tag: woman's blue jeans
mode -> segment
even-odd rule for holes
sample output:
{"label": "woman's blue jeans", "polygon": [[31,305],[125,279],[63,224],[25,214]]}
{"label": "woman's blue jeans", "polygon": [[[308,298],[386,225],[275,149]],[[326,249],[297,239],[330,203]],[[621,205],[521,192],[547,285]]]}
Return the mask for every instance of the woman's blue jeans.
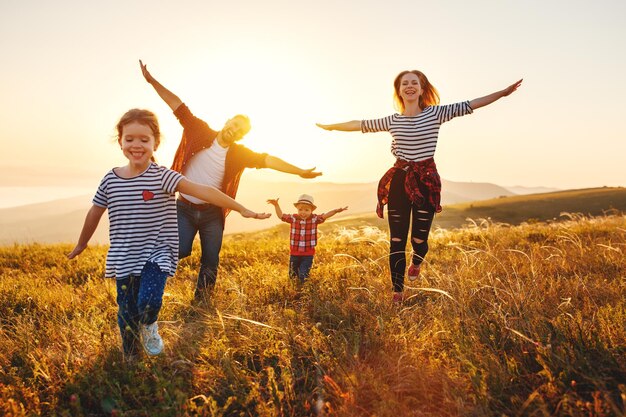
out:
{"label": "woman's blue jeans", "polygon": [[118,312],[118,323],[122,340],[123,350],[126,355],[133,355],[137,353],[139,348],[139,326],[154,323],[157,319],[161,308],[165,285],[167,278],[167,273],[162,272],[158,265],[153,262],[147,262],[144,266],[140,275],[134,275],[116,280]]}

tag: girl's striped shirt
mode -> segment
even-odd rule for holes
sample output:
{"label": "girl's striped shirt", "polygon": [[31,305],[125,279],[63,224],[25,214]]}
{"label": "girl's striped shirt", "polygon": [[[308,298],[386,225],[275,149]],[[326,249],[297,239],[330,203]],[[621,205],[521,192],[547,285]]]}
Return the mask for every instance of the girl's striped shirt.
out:
{"label": "girl's striped shirt", "polygon": [[434,156],[441,124],[450,120],[455,117],[473,113],[468,101],[458,103],[447,105],[427,106],[418,116],[404,116],[397,113],[380,119],[361,120],[361,129],[363,133],[387,131],[392,135],[391,152],[398,159],[409,161],[421,161]]}
{"label": "girl's striped shirt", "polygon": [[93,205],[108,209],[110,247],[107,255],[105,277],[121,279],[133,275],[139,275],[146,262],[151,261],[157,263],[162,271],[171,276],[175,274],[178,258],[178,235],[175,192],[180,181],[184,178],[181,174],[151,162],[147,170],[134,178],[122,178],[115,174],[114,170],[109,171],[102,180],[93,199]]}

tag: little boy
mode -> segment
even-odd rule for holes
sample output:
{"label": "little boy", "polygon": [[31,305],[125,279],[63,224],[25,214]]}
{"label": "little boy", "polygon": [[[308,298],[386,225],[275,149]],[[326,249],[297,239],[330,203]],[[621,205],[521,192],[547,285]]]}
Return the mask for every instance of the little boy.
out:
{"label": "little boy", "polygon": [[291,278],[298,278],[300,283],[304,283],[305,279],[309,277],[310,270],[312,266],[315,249],[317,242],[317,225],[322,223],[327,219],[338,213],[347,210],[348,207],[341,207],[319,215],[312,213],[316,208],[312,195],[302,194],[294,205],[298,209],[298,214],[283,214],[277,199],[268,199],[267,202],[273,205],[276,211],[276,215],[283,221],[291,224],[290,233],[290,251],[289,274]]}

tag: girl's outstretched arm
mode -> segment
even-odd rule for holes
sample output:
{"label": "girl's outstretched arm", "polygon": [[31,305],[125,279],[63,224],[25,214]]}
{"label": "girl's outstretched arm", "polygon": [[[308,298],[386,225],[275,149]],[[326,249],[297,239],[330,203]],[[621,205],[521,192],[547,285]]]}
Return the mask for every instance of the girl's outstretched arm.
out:
{"label": "girl's outstretched arm", "polygon": [[150,73],[147,69],[147,66],[139,60],[140,65],[143,75],[147,82],[151,84],[160,97],[164,100],[169,107],[174,111],[182,104],[182,100],[177,96],[157,81]]}
{"label": "girl's outstretched arm", "polygon": [[352,120],[352,121],[340,123],[332,124],[324,124],[316,123],[317,126],[323,129],[331,131],[333,130],[344,131],[361,131],[361,120]]}
{"label": "girl's outstretched arm", "polygon": [[74,258],[84,251],[87,246],[90,239],[93,235],[106,208],[100,207],[93,204],[91,208],[87,213],[83,227],[77,244],[73,250],[66,256],[70,259]]}
{"label": "girl's outstretched arm", "polygon": [[268,199],[267,202],[268,204],[272,204],[274,206],[276,213],[277,216],[280,220],[282,217],[283,213],[278,202],[279,199],[277,198],[275,199]]}
{"label": "girl's outstretched arm", "polygon": [[264,219],[268,218],[272,215],[268,213],[257,213],[250,210],[216,188],[189,181],[188,179],[184,178],[179,183],[177,191],[190,195],[202,200],[220,207],[225,208],[239,212],[243,217],[259,219]]}
{"label": "girl's outstretched arm", "polygon": [[504,89],[483,97],[477,98],[469,102],[470,107],[474,110],[485,106],[490,104],[503,97],[505,97],[516,91],[521,84],[523,80],[522,78],[511,85]]}

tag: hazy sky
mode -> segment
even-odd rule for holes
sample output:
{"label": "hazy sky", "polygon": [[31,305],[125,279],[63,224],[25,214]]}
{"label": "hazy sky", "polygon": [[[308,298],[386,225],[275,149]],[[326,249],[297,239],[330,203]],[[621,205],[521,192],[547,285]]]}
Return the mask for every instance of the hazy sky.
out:
{"label": "hazy sky", "polygon": [[[565,188],[626,185],[626,131],[624,120],[626,89],[626,1],[529,0],[387,1],[373,0],[263,1],[134,1],[0,0],[0,129],[2,186],[31,184],[96,186],[106,170],[126,162],[113,139],[115,122],[129,108],[142,106],[158,113],[165,139],[157,154],[160,163],[169,166],[182,130],[169,109],[142,78],[137,60],[145,61],[154,76],[184,100],[196,114],[218,130],[230,116],[241,112],[250,115],[253,128],[242,143],[256,151],[268,152],[302,167],[315,166],[325,174],[319,181],[362,182],[376,181],[391,164],[390,135],[330,132],[316,128],[315,122],[328,123],[385,116],[393,113],[392,80],[403,69],[421,69],[440,92],[443,105],[492,93],[523,77],[525,81],[516,94],[443,125],[435,158],[443,178],[456,181],[492,182],[502,185],[547,186]],[[289,176],[249,171],[245,175],[289,181]]]}

